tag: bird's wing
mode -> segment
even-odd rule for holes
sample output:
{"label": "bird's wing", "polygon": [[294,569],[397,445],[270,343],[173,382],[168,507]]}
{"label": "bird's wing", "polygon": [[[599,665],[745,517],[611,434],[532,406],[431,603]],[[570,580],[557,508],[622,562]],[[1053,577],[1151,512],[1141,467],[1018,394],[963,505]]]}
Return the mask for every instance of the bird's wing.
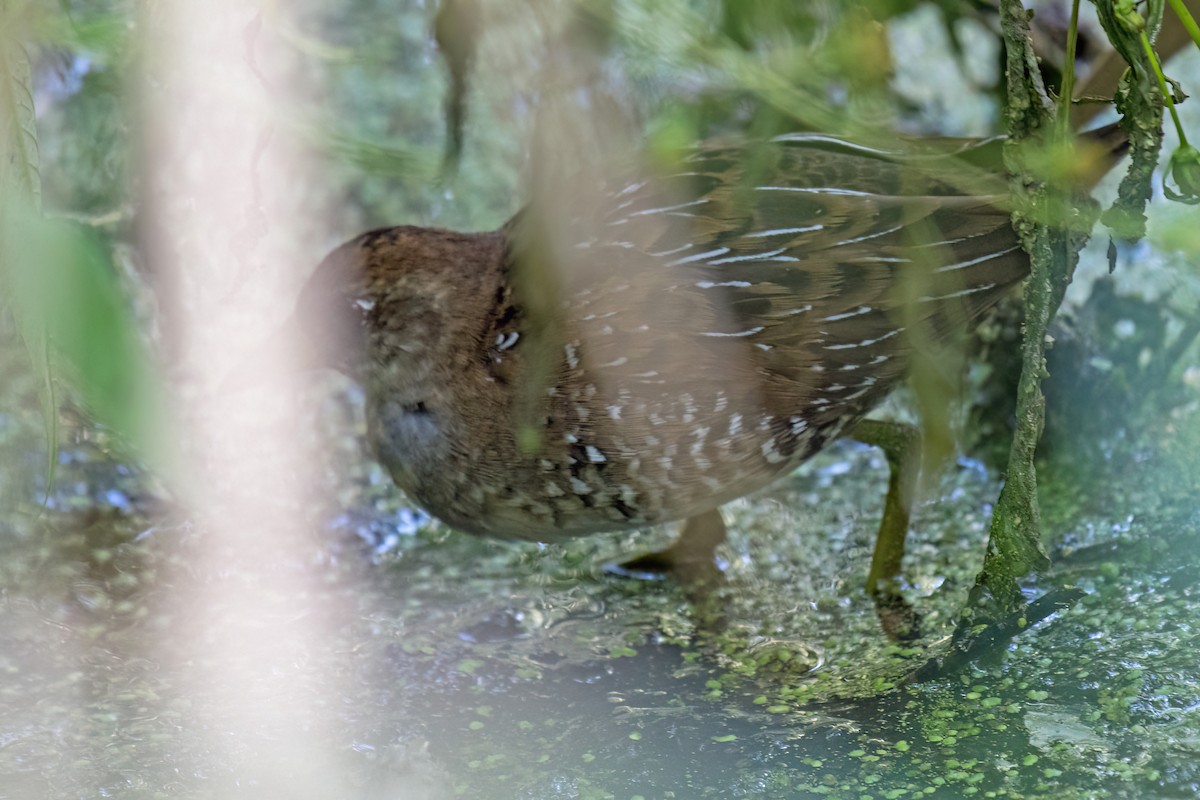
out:
{"label": "bird's wing", "polygon": [[[699,148],[680,172],[665,179],[629,184],[614,194],[606,216],[588,243],[591,300],[626,283],[630,270],[654,275],[631,305],[629,296],[612,305],[627,323],[637,321],[657,350],[685,347],[685,340],[727,341],[741,345],[784,408],[823,398],[832,413],[850,403],[872,403],[904,373],[908,351],[922,342],[936,343],[990,305],[1029,270],[1002,204],[1003,179],[977,171],[968,157],[978,153],[958,142],[956,154],[903,157],[817,136],[784,137],[751,154],[735,146]],[[627,340],[611,352],[630,354]]]}

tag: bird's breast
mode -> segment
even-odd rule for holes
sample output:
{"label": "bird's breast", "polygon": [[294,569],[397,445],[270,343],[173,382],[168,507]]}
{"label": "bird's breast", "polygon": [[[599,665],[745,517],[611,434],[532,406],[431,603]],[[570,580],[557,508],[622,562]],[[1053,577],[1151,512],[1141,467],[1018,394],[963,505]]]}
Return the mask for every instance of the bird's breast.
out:
{"label": "bird's breast", "polygon": [[368,409],[370,437],[379,458],[401,488],[429,512],[455,528],[476,534],[550,542],[597,532],[632,529],[695,515],[766,485],[819,448],[834,431],[814,429],[801,415],[780,416],[768,414],[735,387],[691,385],[690,391],[630,391],[627,383],[567,382],[551,388],[536,447],[527,451],[518,447],[515,415],[455,414],[443,408],[384,400]]}

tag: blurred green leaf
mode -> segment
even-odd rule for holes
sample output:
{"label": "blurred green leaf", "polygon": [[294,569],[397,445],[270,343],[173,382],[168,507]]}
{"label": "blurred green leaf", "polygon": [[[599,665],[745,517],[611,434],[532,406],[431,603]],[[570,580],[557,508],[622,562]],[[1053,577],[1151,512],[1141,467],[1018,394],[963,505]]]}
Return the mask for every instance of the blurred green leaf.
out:
{"label": "blurred green leaf", "polygon": [[[42,343],[46,350],[38,356],[76,386],[90,411],[153,462],[161,446],[155,438],[160,406],[147,352],[119,283],[107,243],[95,233],[81,226],[45,219],[31,209],[10,201],[5,211],[6,224],[0,273],[7,290],[5,295],[28,341]],[[52,390],[43,399],[49,420],[57,416]]]}
{"label": "blurred green leaf", "polygon": [[[29,58],[23,44],[15,39],[10,25],[12,8],[0,0],[0,280],[12,265],[7,246],[13,239],[17,230],[11,210],[18,198],[36,213],[40,211],[41,187],[37,132]],[[39,372],[38,393],[45,427],[47,446],[46,476],[47,498],[55,479],[58,435],[57,395],[49,357],[49,344],[44,330],[30,319],[18,303],[12,310],[33,364]],[[1,280],[0,285],[9,294],[7,285]]]}
{"label": "blurred green leaf", "polygon": [[33,27],[38,40],[43,44],[85,51],[108,58],[118,58],[129,53],[134,30],[126,11],[97,11],[80,15],[46,14],[37,19]]}
{"label": "blurred green leaf", "polygon": [[1155,244],[1166,250],[1184,254],[1187,258],[1186,262],[1195,265],[1200,261],[1200,229],[1195,225],[1195,220],[1187,216],[1181,216],[1161,222],[1157,227],[1152,238]]}

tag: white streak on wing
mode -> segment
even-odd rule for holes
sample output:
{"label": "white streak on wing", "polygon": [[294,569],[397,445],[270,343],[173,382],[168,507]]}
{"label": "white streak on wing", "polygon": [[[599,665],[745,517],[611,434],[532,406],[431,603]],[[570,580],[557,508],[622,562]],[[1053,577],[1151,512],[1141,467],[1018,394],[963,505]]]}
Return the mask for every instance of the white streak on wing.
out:
{"label": "white streak on wing", "polygon": [[948,245],[958,244],[966,241],[993,233],[991,230],[984,230],[979,232],[956,238],[925,242],[917,244],[909,245],[913,248],[919,248],[938,247]]}
{"label": "white streak on wing", "polygon": [[955,298],[969,295],[989,290],[995,287],[996,283],[990,283],[939,296],[923,296],[918,299],[919,302],[928,302]]}
{"label": "white streak on wing", "polygon": [[873,308],[864,305],[850,312],[828,316],[822,319],[822,321],[835,321],[849,318],[869,313],[873,311]]}
{"label": "white streak on wing", "polygon": [[674,266],[707,259],[711,257],[721,256],[729,252],[729,248],[723,247],[692,255],[669,262],[668,266]]}
{"label": "white streak on wing", "polygon": [[957,262],[940,267],[934,270],[934,272],[943,272],[952,271],[968,267],[983,262],[997,258],[1017,250],[1019,246],[1014,246],[1004,250],[985,254],[985,255],[967,261]]}
{"label": "white streak on wing", "polygon": [[733,333],[721,332],[704,332],[700,335],[711,337],[744,337],[756,334],[764,330],[764,326],[758,326],[748,330]]}
{"label": "white streak on wing", "polygon": [[648,251],[647,254],[654,257],[662,257],[672,255],[684,251],[693,247],[693,243],[688,243],[681,246],[665,251]]}
{"label": "white streak on wing", "polygon": [[879,196],[873,193],[836,187],[790,187],[768,186],[759,186],[754,189],[760,191],[774,191],[829,195],[844,196],[874,197]]}
{"label": "white streak on wing", "polygon": [[901,230],[904,225],[897,225],[892,227],[860,236],[840,241],[834,246],[841,246],[866,241],[871,239],[888,235]]}
{"label": "white streak on wing", "polygon": [[823,225],[818,224],[809,226],[786,228],[780,228],[745,234],[745,238],[760,238],[781,235],[787,235],[803,233],[815,231],[824,229]]}
{"label": "white streak on wing", "polygon": [[762,253],[728,257],[709,262],[714,266],[731,263],[762,260],[785,253],[787,248],[780,248],[775,250]]}
{"label": "white streak on wing", "polygon": [[630,217],[644,216],[654,214],[671,212],[686,208],[698,206],[709,202],[709,198],[700,198],[700,199],[678,204],[650,209],[646,209],[631,213]]}
{"label": "white streak on wing", "polygon": [[[752,286],[751,282],[745,281],[733,280],[724,282],[700,281],[695,284],[697,287],[706,289],[720,287],[731,287],[744,288]],[[714,264],[723,262],[713,262]]]}
{"label": "white streak on wing", "polygon": [[895,336],[902,332],[904,328],[900,327],[874,339],[865,340],[855,343],[826,345],[823,349],[830,350],[843,350],[870,346]]}

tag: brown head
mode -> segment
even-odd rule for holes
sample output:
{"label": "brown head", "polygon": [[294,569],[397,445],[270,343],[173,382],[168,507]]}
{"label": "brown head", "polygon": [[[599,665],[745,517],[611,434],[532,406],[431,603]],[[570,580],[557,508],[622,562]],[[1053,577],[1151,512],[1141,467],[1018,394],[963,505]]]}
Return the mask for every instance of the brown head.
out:
{"label": "brown head", "polygon": [[505,248],[498,234],[465,234],[439,229],[404,226],[366,232],[338,247],[327,256],[310,277],[297,300],[295,318],[300,334],[310,341],[321,366],[336,368],[369,388],[375,385],[403,403],[427,402],[428,386],[438,373],[455,369],[462,358],[462,344],[483,335],[486,314],[493,306],[495,292]]}
{"label": "brown head", "polygon": [[[319,265],[299,295],[291,331],[309,341],[317,367],[337,368],[364,387],[367,395],[368,439],[397,484],[428,507],[440,506],[426,490],[477,437],[471,428],[480,418],[494,418],[492,410],[503,403],[503,389],[490,379],[484,342],[493,332],[498,293],[502,290],[507,248],[500,233],[461,233],[438,229],[404,226],[366,232],[337,248]],[[476,414],[458,413],[463,406]]]}

